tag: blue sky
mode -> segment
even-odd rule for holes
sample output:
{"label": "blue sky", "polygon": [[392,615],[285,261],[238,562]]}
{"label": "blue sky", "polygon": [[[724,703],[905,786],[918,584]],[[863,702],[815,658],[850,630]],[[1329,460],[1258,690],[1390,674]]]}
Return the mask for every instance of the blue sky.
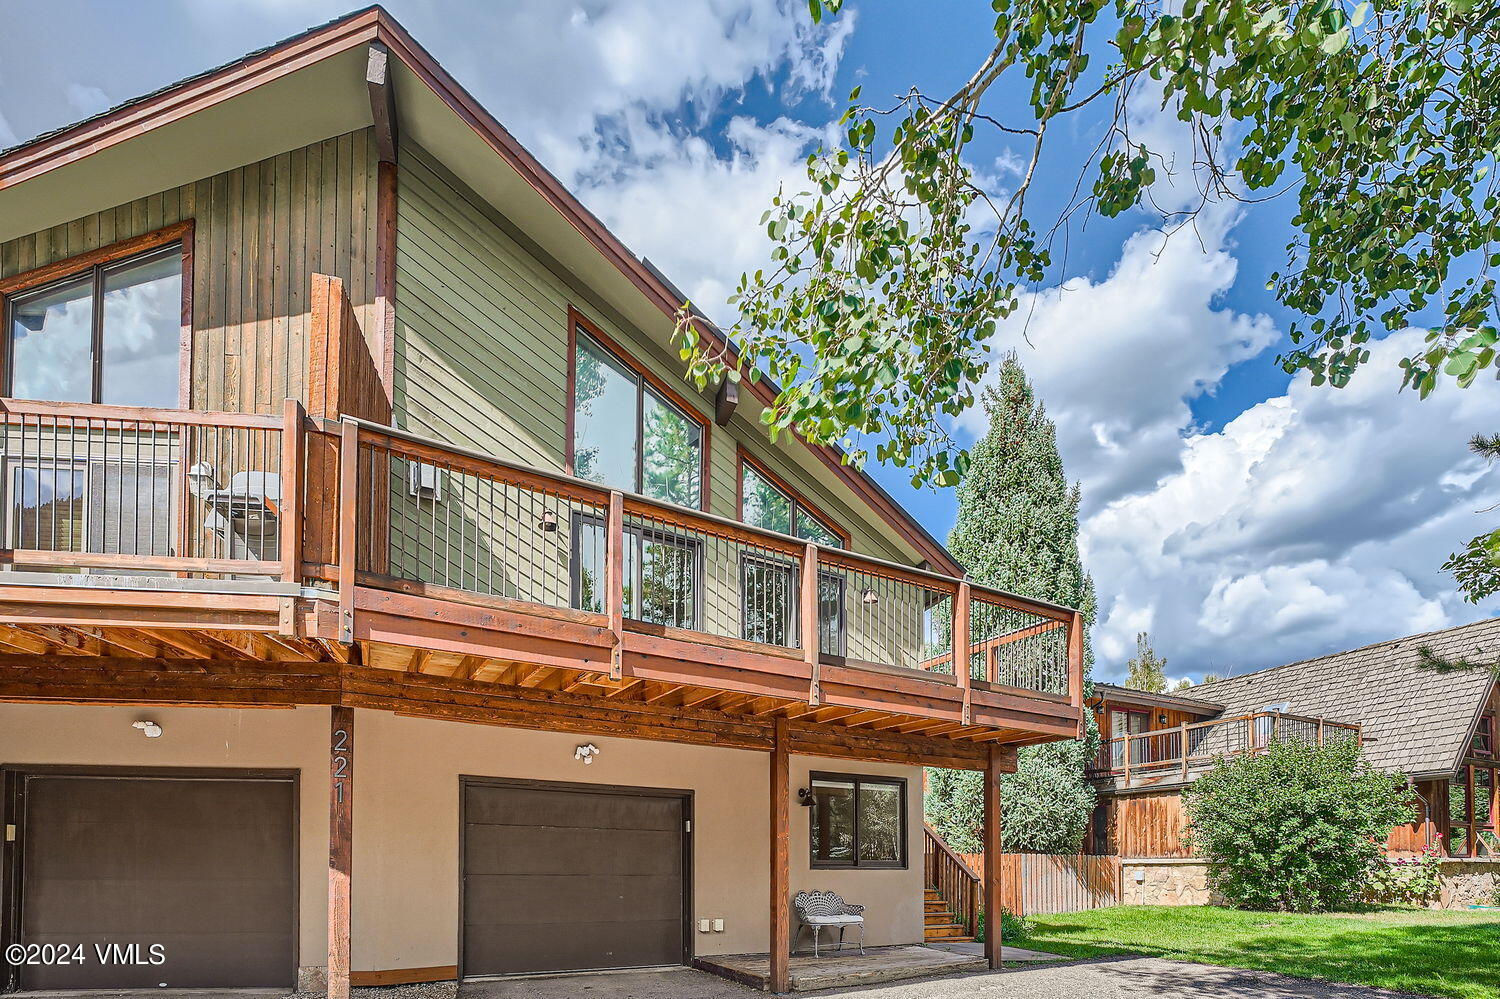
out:
{"label": "blue sky", "polygon": [[[1026,323],[1008,323],[994,347],[1017,350],[1054,419],[1068,473],[1084,486],[1082,545],[1102,599],[1094,636],[1099,677],[1119,677],[1138,630],[1149,630],[1173,677],[1244,670],[1495,615],[1500,601],[1476,608],[1459,600],[1438,567],[1446,555],[1492,522],[1500,498],[1500,474],[1469,456],[1463,442],[1475,432],[1499,430],[1500,386],[1487,380],[1462,393],[1449,386],[1424,403],[1398,391],[1394,364],[1421,336],[1408,330],[1375,347],[1377,364],[1344,390],[1316,389],[1274,366],[1290,320],[1264,287],[1287,242],[1290,201],[1247,208],[1211,205],[1195,230],[1163,235],[1161,218],[1141,210],[1117,220],[1092,219],[1069,234],[1067,265],[1023,300]],[[801,0],[441,0],[393,0],[387,8],[635,249],[652,258],[711,315],[728,319],[722,301],[742,270],[762,264],[766,249],[756,221],[778,184],[797,185],[807,150],[828,137],[844,96],[858,82],[871,103],[915,85],[939,95],[958,86],[986,51],[994,17],[983,0],[852,0],[843,16],[815,29]],[[62,124],[344,13],[348,7],[318,0],[148,0],[132,4],[12,1],[0,45],[0,146]],[[1052,135],[1030,206],[1042,216],[1065,200],[1101,122],[1085,115]],[[955,515],[952,492],[910,490],[901,474],[877,468],[872,472],[941,538]],[[972,162],[1002,186],[1007,182],[1005,139],[981,133]],[[1142,105],[1134,124],[1168,154],[1182,145],[1172,120]],[[1181,178],[1158,184],[1161,204],[1183,203]],[[984,427],[971,413],[954,430],[965,442]],[[66,25],[67,58],[59,57],[59,25]],[[999,108],[1016,110],[1015,98],[998,94]]]}

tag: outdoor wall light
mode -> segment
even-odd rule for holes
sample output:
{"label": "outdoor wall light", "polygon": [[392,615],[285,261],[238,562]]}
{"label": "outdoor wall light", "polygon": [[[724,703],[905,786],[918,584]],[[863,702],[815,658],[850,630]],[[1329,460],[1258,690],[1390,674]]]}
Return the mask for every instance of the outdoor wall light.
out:
{"label": "outdoor wall light", "polygon": [[877,593],[872,589],[864,589],[862,596],[862,600],[865,605],[872,605],[878,603],[879,597]]}
{"label": "outdoor wall light", "polygon": [[592,744],[585,744],[578,746],[575,750],[575,760],[582,760],[585,765],[591,765],[594,759],[600,752],[599,748]]}
{"label": "outdoor wall light", "polygon": [[556,513],[550,510],[545,510],[541,515],[538,521],[538,525],[540,530],[547,533],[552,533],[557,531],[559,525]]}
{"label": "outdoor wall light", "polygon": [[1168,720],[1166,713],[1160,713],[1157,718],[1158,724],[1162,725],[1166,725]]}
{"label": "outdoor wall light", "polygon": [[158,738],[163,734],[163,729],[157,722],[150,720],[138,720],[132,723],[132,727],[143,732],[146,737],[151,739]]}
{"label": "outdoor wall light", "polygon": [[798,798],[799,804],[805,807],[812,807],[815,803],[815,799],[810,789],[806,788],[802,788],[798,790]]}

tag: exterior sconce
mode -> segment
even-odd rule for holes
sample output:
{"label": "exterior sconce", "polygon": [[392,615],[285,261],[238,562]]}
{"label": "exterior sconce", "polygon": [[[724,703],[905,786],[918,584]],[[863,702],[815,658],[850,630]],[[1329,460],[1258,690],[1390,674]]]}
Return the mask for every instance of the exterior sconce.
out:
{"label": "exterior sconce", "polygon": [[591,765],[594,759],[600,752],[599,748],[592,744],[585,744],[577,747],[575,751],[575,760],[582,760],[585,765]]}
{"label": "exterior sconce", "polygon": [[862,596],[862,602],[867,605],[873,605],[879,602],[879,595],[872,589],[864,589]]}
{"label": "exterior sconce", "polygon": [[549,533],[555,533],[558,529],[558,519],[556,513],[550,510],[545,510],[541,515],[538,521],[539,528],[542,532]]}
{"label": "exterior sconce", "polygon": [[154,721],[148,720],[139,720],[132,723],[132,727],[142,732],[149,739],[159,738],[163,733],[163,729],[159,724]]}
{"label": "exterior sconce", "polygon": [[798,801],[801,806],[806,807],[812,807],[815,803],[815,799],[810,789],[806,788],[802,788],[798,790]]}
{"label": "exterior sconce", "polygon": [[1168,720],[1166,713],[1160,713],[1157,717],[1158,725],[1166,725]]}

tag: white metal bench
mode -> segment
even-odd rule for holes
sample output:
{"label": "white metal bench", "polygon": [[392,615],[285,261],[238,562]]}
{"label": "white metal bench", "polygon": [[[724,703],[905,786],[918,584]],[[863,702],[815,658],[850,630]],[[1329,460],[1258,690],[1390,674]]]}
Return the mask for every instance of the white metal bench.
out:
{"label": "white metal bench", "polygon": [[804,929],[811,929],[813,936],[815,958],[819,956],[819,940],[821,929],[825,927],[837,927],[839,931],[839,950],[843,949],[845,931],[848,927],[857,925],[860,929],[859,946],[860,954],[863,955],[864,919],[864,906],[849,903],[836,893],[829,891],[801,891],[794,897],[793,904],[799,920],[798,932],[793,942],[793,952]]}

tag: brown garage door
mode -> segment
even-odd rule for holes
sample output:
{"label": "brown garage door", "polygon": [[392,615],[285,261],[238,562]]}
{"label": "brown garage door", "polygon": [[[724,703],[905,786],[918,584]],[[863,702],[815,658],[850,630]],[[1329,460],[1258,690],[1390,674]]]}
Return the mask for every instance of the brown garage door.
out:
{"label": "brown garage door", "polygon": [[[20,979],[22,989],[266,987],[295,986],[295,876],[294,781],[289,777],[245,779],[108,777],[47,774],[23,777],[24,838],[22,842],[21,937],[24,944],[82,946],[82,961],[22,967]],[[152,945],[159,945],[162,963],[152,964]]]}
{"label": "brown garage door", "polygon": [[605,789],[568,789],[466,781],[463,790],[463,975],[476,976],[683,964],[685,955],[685,840],[686,802],[683,797]]}

